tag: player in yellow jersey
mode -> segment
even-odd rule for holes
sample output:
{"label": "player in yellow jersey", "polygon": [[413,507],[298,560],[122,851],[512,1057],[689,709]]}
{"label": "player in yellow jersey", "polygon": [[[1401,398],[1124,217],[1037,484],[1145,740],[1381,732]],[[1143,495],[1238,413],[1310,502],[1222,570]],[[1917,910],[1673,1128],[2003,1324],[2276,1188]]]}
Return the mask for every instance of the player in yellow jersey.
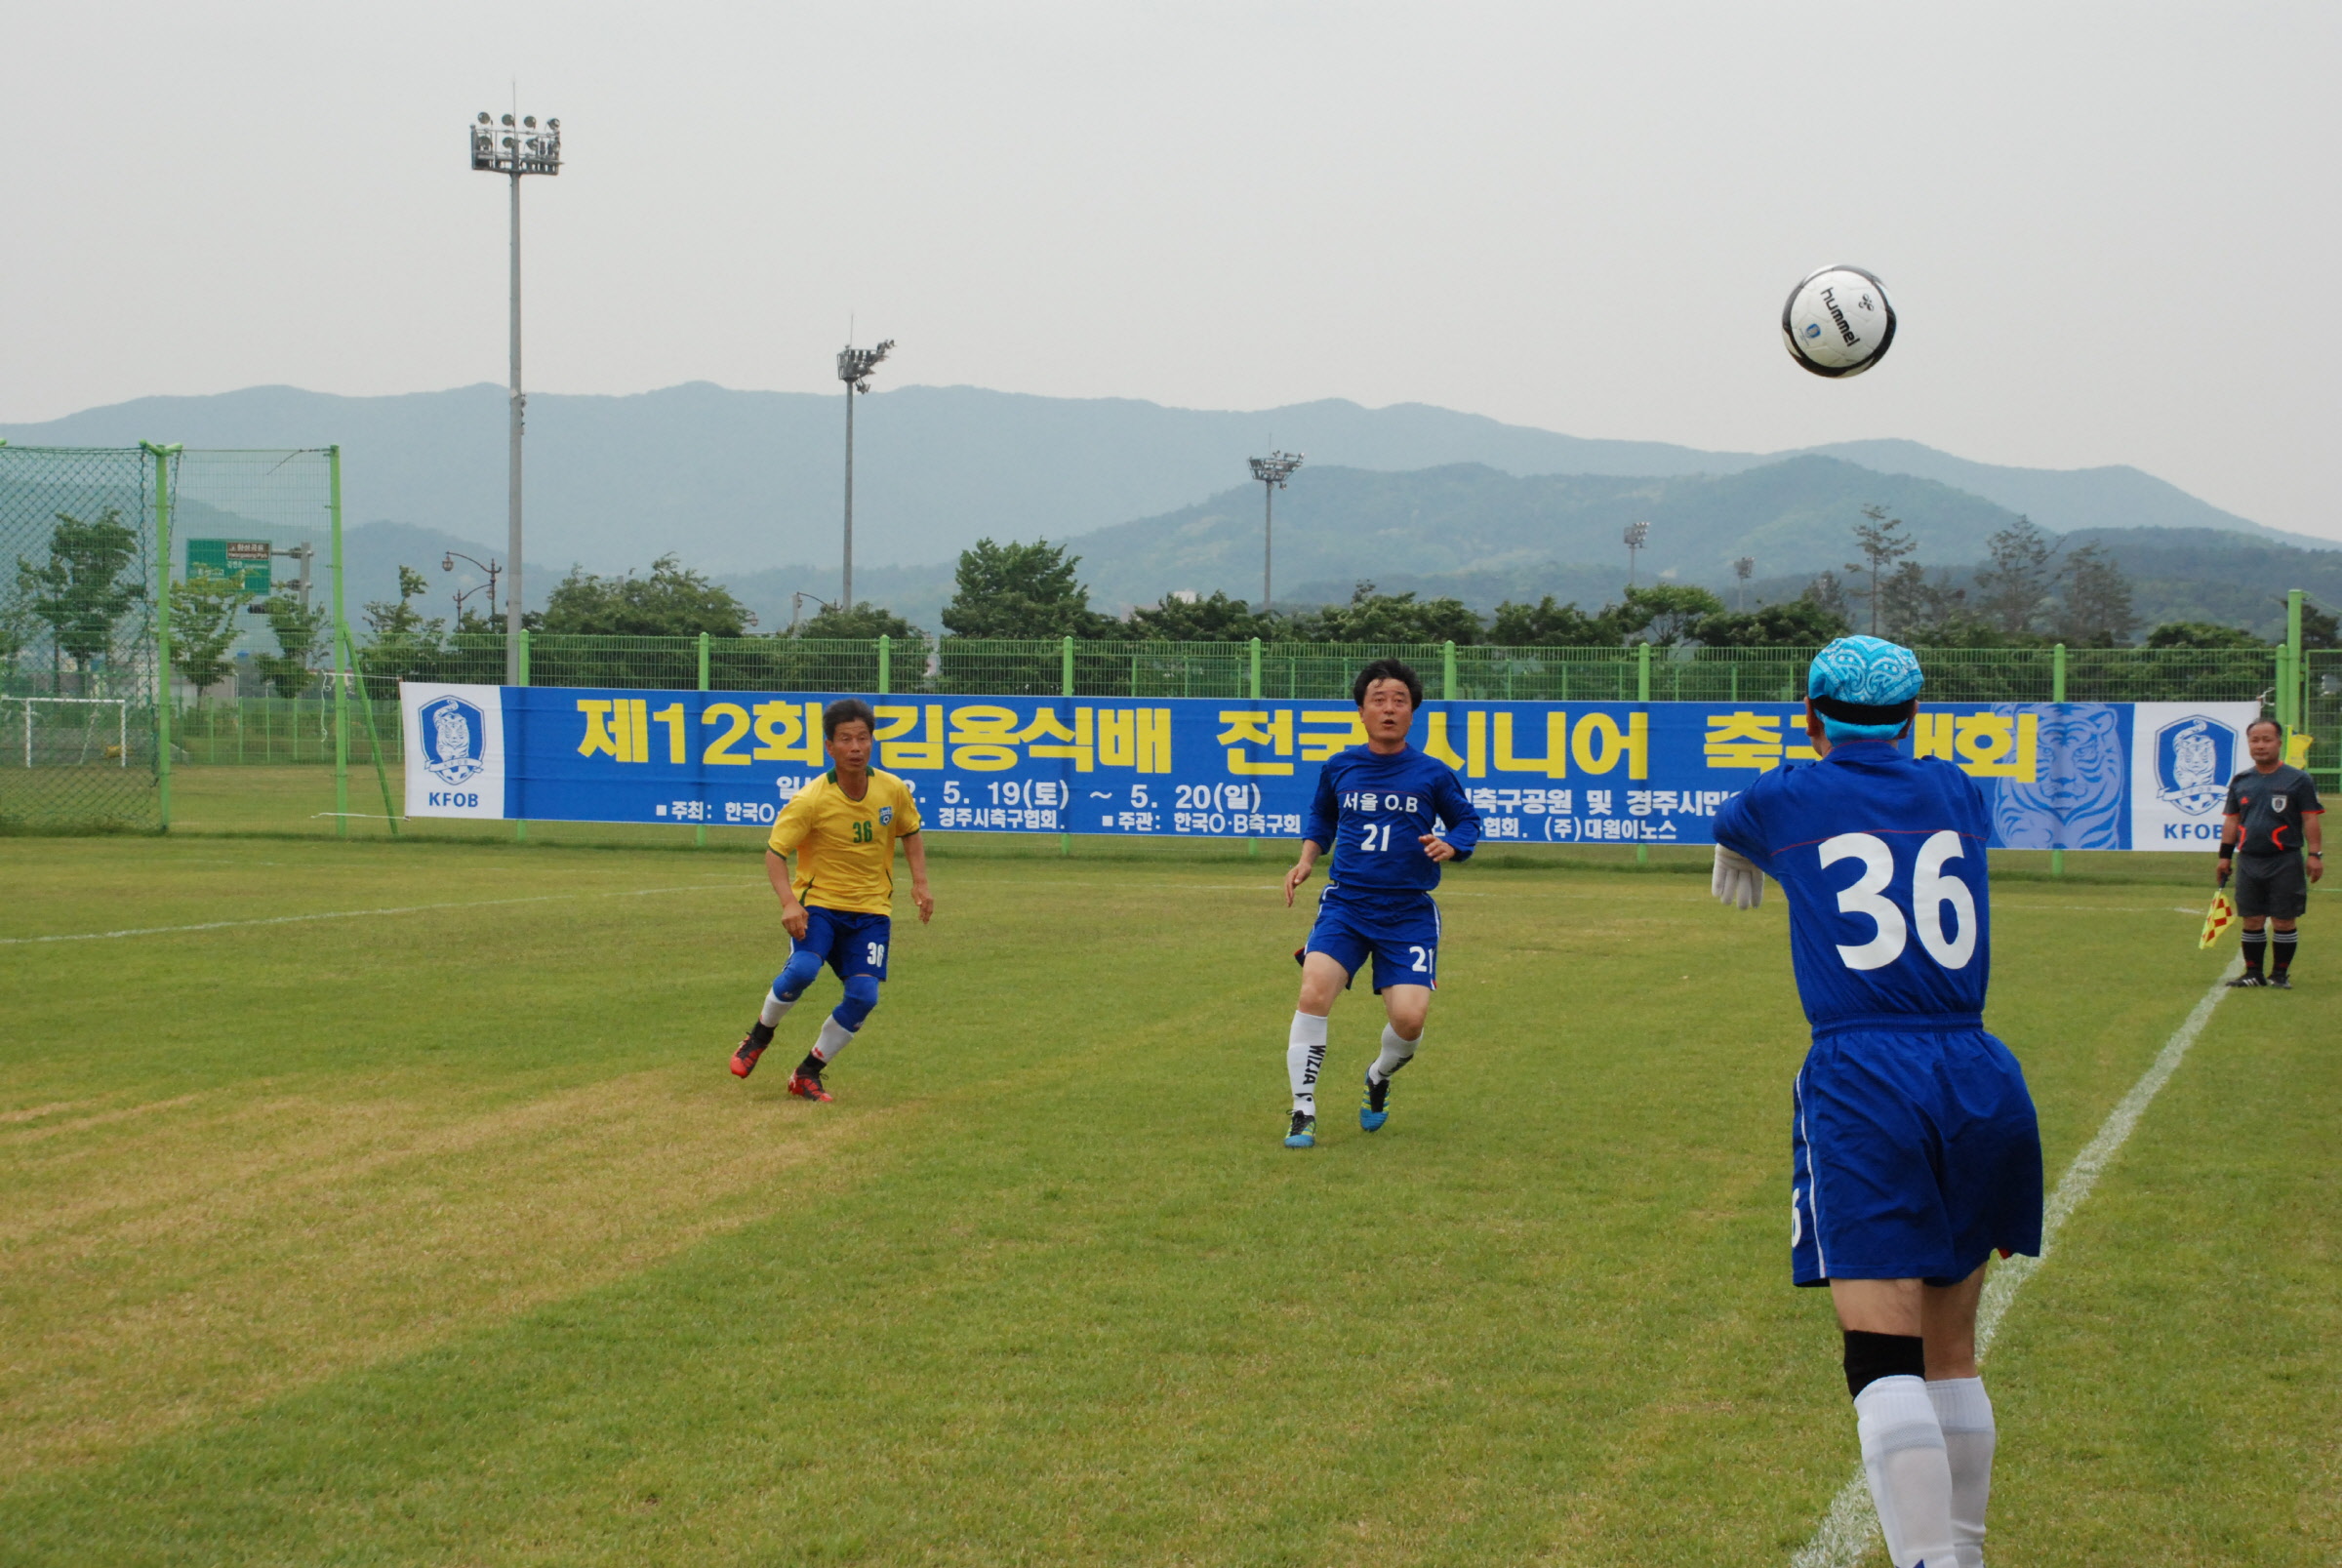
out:
{"label": "player in yellow jersey", "polygon": [[[903,780],[869,766],[873,748],[873,716],[868,704],[850,697],[831,704],[824,714],[824,734],[833,769],[795,795],[778,817],[769,837],[765,863],[792,945],[791,956],[762,1004],[761,1014],[731,1059],[731,1072],[745,1079],[773,1039],[775,1028],[827,964],[843,982],[845,997],[825,1021],[815,1042],[787,1084],[788,1094],[824,1103],[833,1098],[824,1087],[822,1073],[852,1039],[877,1002],[890,945],[894,849],[899,840],[911,872],[911,898],[923,924],[933,913],[916,803]],[[787,857],[797,856],[793,876]]]}

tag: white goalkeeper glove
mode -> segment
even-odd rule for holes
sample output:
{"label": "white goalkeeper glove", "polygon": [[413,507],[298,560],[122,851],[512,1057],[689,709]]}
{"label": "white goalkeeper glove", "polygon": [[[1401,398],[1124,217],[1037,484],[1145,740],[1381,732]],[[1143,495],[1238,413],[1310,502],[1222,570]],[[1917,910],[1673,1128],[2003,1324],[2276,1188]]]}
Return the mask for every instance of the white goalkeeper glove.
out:
{"label": "white goalkeeper glove", "polygon": [[1711,893],[1720,902],[1744,910],[1756,908],[1761,903],[1763,876],[1755,864],[1719,842],[1716,848]]}

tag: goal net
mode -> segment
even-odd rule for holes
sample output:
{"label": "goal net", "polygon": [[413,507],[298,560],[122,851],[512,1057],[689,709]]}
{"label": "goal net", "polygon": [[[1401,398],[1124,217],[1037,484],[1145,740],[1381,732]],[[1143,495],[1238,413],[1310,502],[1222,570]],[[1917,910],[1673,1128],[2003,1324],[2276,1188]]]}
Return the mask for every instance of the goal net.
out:
{"label": "goal net", "polygon": [[0,446],[0,831],[157,827],[160,822],[154,735],[159,674],[155,613],[162,563],[155,545],[154,501],[159,460],[142,449],[48,449]]}

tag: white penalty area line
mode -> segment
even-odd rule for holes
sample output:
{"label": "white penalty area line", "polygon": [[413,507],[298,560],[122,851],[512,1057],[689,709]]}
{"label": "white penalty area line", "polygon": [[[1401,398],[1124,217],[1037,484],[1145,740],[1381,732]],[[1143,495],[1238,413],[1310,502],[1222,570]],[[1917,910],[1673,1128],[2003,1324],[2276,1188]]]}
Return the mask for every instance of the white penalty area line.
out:
{"label": "white penalty area line", "polygon": [[[2022,1286],[2046,1260],[2064,1224],[2089,1195],[2100,1177],[2133,1132],[2151,1103],[2170,1079],[2227,993],[2227,981],[2241,972],[2241,958],[2233,960],[2173,1033],[2139,1079],[2111,1111],[2090,1143],[2079,1153],[2044,1205],[2041,1256],[2010,1258],[1988,1273],[1979,1307],[1975,1347],[1980,1363]],[[1810,1541],[1791,1558],[1792,1568],[1855,1568],[1878,1539],[1879,1528],[1864,1469],[1859,1466],[1829,1508]]]}
{"label": "white penalty area line", "polygon": [[625,898],[724,890],[762,885],[742,882],[698,884],[666,888],[551,895],[479,901],[464,901],[195,923],[160,927],[0,939],[0,946],[118,939],[236,928],[397,915],[452,909],[511,905],[593,898]]}

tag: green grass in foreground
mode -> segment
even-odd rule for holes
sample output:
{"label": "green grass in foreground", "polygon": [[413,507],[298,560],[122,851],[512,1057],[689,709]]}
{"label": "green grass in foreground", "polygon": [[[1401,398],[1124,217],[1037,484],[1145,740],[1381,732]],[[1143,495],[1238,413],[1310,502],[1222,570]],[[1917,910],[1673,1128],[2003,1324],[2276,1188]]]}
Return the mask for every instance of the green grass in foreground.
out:
{"label": "green grass in foreground", "polygon": [[[819,1014],[792,1017],[766,1070],[743,1085],[722,1065],[785,946],[750,841],[727,853],[197,837],[0,842],[0,938],[427,905],[414,912],[0,948],[0,1563],[1741,1563],[1784,1560],[1853,1467],[1852,1431],[1825,1301],[1786,1284],[1787,1088],[1802,1048],[1778,897],[1753,917],[1716,908],[1697,880],[1598,865],[1468,865],[1449,876],[1442,996],[1385,1133],[1360,1136],[1347,1108],[1376,1029],[1362,989],[1337,1010],[1320,1147],[1282,1150],[1282,1046],[1302,920],[1274,896],[1278,859],[1045,858],[1041,847],[937,842],[938,923],[897,925],[896,979],[823,1107],[787,1100],[780,1083]],[[2314,909],[2301,990],[2234,996],[2018,1304],[1988,1370],[2002,1423],[1995,1562],[2330,1563],[2342,1549],[2337,1476],[2333,988]],[[2101,883],[2003,882],[1993,1023],[2028,1064],[2055,1178],[2209,984],[2223,956],[2195,952],[2196,857],[2165,873],[2140,856]]]}

